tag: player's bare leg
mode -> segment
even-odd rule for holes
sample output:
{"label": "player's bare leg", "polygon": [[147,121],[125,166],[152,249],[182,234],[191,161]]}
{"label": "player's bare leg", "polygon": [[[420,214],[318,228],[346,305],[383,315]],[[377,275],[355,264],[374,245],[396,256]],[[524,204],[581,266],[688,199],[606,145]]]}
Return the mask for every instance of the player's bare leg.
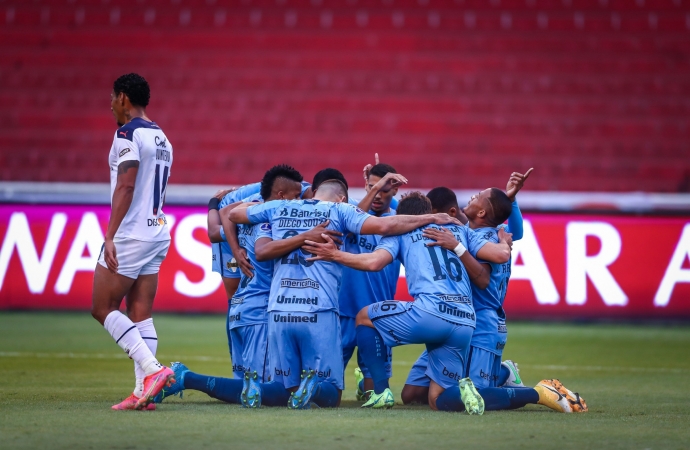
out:
{"label": "player's bare leg", "polygon": [[230,299],[234,296],[239,286],[241,278],[234,278],[222,277],[222,281],[226,292],[227,298]]}
{"label": "player's bare leg", "polygon": [[417,386],[405,384],[401,393],[401,397],[403,404],[408,405],[416,403],[423,404],[428,403],[429,399],[429,387],[423,386]]}

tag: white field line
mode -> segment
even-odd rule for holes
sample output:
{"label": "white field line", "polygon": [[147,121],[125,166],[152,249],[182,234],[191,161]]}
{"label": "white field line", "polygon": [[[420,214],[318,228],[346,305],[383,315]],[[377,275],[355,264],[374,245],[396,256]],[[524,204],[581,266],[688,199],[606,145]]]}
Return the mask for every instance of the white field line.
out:
{"label": "white field line", "polygon": [[[540,365],[520,364],[520,367],[525,368],[541,370],[580,371],[589,371],[593,372],[602,371],[620,371],[637,372],[660,373],[683,373],[689,369],[657,367],[656,368],[634,367],[612,366],[590,366],[568,365]],[[0,351],[0,358],[9,358],[13,357],[22,358],[70,359],[128,359],[127,354],[113,353],[49,353],[27,352],[8,352]],[[229,357],[196,356],[173,355],[159,354],[158,358],[164,361],[190,361],[209,362],[230,363]],[[393,365],[410,367],[414,362],[394,360]]]}

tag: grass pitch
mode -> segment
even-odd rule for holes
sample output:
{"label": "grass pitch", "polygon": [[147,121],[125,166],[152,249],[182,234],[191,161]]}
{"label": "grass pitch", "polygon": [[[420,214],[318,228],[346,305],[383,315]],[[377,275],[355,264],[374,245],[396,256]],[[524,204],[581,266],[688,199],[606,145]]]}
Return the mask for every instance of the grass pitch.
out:
{"label": "grass pitch", "polygon": [[[504,357],[518,361],[524,382],[532,385],[544,378],[560,378],[565,385],[585,397],[591,411],[586,414],[559,414],[536,405],[519,410],[487,413],[481,417],[431,411],[426,407],[405,407],[398,405],[391,411],[360,410],[354,399],[352,365],[347,370],[343,407],[333,410],[290,411],[280,408],[246,410],[214,400],[202,393],[187,390],[183,400],[169,399],[155,412],[112,412],[109,406],[127,396],[133,387],[133,365],[104,330],[88,314],[0,313],[0,448],[186,449],[211,448],[332,448],[403,448],[605,448],[670,449],[690,448],[690,393],[685,383],[690,370],[690,326],[643,326],[598,324],[588,325],[515,323],[509,326],[509,341]],[[159,338],[158,358],[163,362],[180,360],[197,372],[231,377],[231,371],[222,316],[158,316],[154,318]],[[397,400],[409,368],[421,351],[420,346],[395,348],[392,387]]]}

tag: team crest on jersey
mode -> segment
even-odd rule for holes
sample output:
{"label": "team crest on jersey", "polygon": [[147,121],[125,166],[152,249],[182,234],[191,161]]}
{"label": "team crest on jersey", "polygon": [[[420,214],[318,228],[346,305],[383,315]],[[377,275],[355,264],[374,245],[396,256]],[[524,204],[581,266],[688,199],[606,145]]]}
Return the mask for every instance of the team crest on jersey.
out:
{"label": "team crest on jersey", "polygon": [[494,235],[492,231],[488,231],[490,232],[486,232],[483,237],[486,241],[487,240],[491,239]]}
{"label": "team crest on jersey", "polygon": [[119,156],[120,158],[124,156],[126,154],[132,151],[131,150],[130,148],[125,148],[119,152]]}
{"label": "team crest on jersey", "polygon": [[260,225],[260,230],[263,231],[271,231],[272,229],[271,224],[269,223],[264,223]]}

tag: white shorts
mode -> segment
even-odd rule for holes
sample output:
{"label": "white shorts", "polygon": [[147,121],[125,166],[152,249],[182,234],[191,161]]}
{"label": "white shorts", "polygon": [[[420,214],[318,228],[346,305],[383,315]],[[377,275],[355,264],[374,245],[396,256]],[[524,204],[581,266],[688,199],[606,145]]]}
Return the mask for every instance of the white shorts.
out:
{"label": "white shorts", "polygon": [[[151,242],[141,241],[130,239],[123,239],[119,240],[114,240],[118,265],[118,274],[135,279],[142,275],[146,275],[158,273],[160,266],[167,254],[171,241],[169,240]],[[108,268],[104,260],[103,246],[97,262],[102,266]]]}

